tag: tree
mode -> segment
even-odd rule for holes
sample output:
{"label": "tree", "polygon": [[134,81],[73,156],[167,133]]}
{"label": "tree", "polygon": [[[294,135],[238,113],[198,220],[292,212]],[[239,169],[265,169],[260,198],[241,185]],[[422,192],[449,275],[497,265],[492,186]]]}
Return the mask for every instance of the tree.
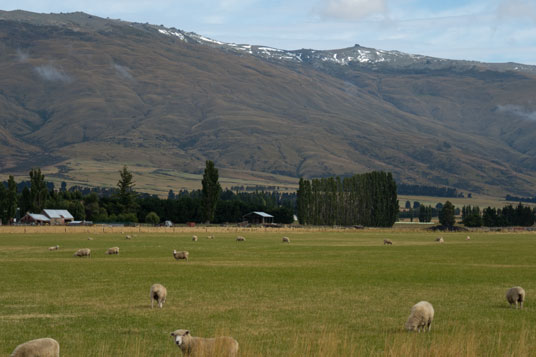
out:
{"label": "tree", "polygon": [[7,195],[6,199],[7,217],[8,221],[15,217],[16,213],[17,205],[17,186],[13,176],[9,176],[8,183]]}
{"label": "tree", "polygon": [[42,174],[40,168],[33,168],[29,173],[31,185],[30,187],[31,205],[30,209],[36,212],[41,212],[45,206],[48,194],[48,190],[45,183],[44,174]]}
{"label": "tree", "polygon": [[137,206],[135,201],[136,195],[133,189],[135,185],[132,173],[128,171],[126,164],[120,172],[120,179],[117,184],[119,189],[118,196],[119,203],[121,206],[121,213],[132,213],[136,211]]}
{"label": "tree", "polygon": [[220,185],[218,181],[219,177],[218,171],[215,167],[213,161],[207,160],[205,169],[202,181],[202,193],[203,215],[204,220],[207,222],[213,221],[216,207],[220,194],[222,190]]}
{"label": "tree", "polygon": [[146,215],[145,220],[145,222],[149,224],[156,225],[158,225],[160,222],[160,217],[154,212],[150,212]]}
{"label": "tree", "polygon": [[454,205],[449,201],[446,201],[441,210],[439,216],[439,220],[441,224],[442,225],[450,228],[454,225],[455,221],[455,214],[454,216],[455,209]]}
{"label": "tree", "polygon": [[0,182],[0,224],[6,224],[8,220],[7,217],[7,191],[3,183],[4,182]]}

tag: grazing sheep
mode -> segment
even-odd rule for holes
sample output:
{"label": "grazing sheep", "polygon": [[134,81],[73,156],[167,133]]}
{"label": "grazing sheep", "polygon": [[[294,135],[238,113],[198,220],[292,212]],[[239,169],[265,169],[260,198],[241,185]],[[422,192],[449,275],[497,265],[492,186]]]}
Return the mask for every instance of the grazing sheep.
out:
{"label": "grazing sheep", "polygon": [[88,248],[82,248],[84,249],[80,249],[73,254],[73,256],[83,257],[85,256],[90,257],[91,255],[91,250]]}
{"label": "grazing sheep", "polygon": [[386,245],[392,245],[393,243],[392,241],[388,239],[384,239],[383,244]]}
{"label": "grazing sheep", "polygon": [[237,236],[236,241],[240,241],[238,242],[242,241],[245,241],[246,239],[245,238],[241,236]]}
{"label": "grazing sheep", "polygon": [[470,236],[468,236],[467,235],[466,240],[470,240]]}
{"label": "grazing sheep", "polygon": [[165,303],[167,295],[167,290],[163,285],[159,284],[153,284],[151,287],[150,292],[151,304],[151,308],[155,307],[154,306],[154,301],[156,301],[157,302],[159,307],[162,308],[163,304]]}
{"label": "grazing sheep", "polygon": [[430,330],[434,315],[434,311],[433,307],[429,302],[425,301],[421,301],[413,306],[411,309],[411,312],[405,325],[405,328],[409,331],[416,331],[421,332],[421,328],[425,332],[427,327],[429,332]]}
{"label": "grazing sheep", "polygon": [[119,247],[112,247],[107,250],[105,254],[111,255],[113,254],[117,254],[118,256],[119,252]]}
{"label": "grazing sheep", "polygon": [[193,236],[192,237],[192,241],[197,242],[198,241],[198,237],[195,235]]}
{"label": "grazing sheep", "polygon": [[59,357],[60,348],[59,343],[55,340],[51,338],[41,338],[26,342],[17,346],[11,354],[10,357]]}
{"label": "grazing sheep", "polygon": [[133,238],[129,235],[126,235],[125,239],[130,240]]}
{"label": "grazing sheep", "polygon": [[525,290],[521,287],[517,286],[509,289],[506,294],[506,298],[509,303],[511,306],[515,303],[515,308],[518,308],[518,303],[519,301],[519,306],[522,310],[523,306],[523,303],[525,299]]}
{"label": "grazing sheep", "polygon": [[439,243],[444,243],[444,241],[443,237],[439,237],[434,240]]}
{"label": "grazing sheep", "polygon": [[171,333],[175,343],[181,350],[186,357],[207,356],[219,356],[234,357],[238,355],[239,344],[234,338],[226,336],[211,338],[193,337],[188,330],[179,329]]}
{"label": "grazing sheep", "polygon": [[178,251],[174,250],[173,253],[174,258],[177,260],[179,260],[183,259],[187,261],[188,261],[189,256],[189,252],[187,251]]}
{"label": "grazing sheep", "polygon": [[54,251],[59,249],[59,245],[55,245],[57,246],[52,246],[47,249],[50,251]]}
{"label": "grazing sheep", "polygon": [[211,235],[207,236],[207,239],[213,239],[216,237],[214,235]]}
{"label": "grazing sheep", "polygon": [[283,243],[290,243],[290,239],[287,237],[283,237],[282,240]]}

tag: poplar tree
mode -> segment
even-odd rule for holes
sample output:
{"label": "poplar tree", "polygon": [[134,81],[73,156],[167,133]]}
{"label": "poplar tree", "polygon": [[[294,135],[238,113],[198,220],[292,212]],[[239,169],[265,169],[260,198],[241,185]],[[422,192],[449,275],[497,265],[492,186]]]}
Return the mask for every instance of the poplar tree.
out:
{"label": "poplar tree", "polygon": [[220,194],[222,190],[220,185],[218,181],[219,178],[218,169],[216,169],[213,161],[207,160],[205,169],[202,181],[202,192],[203,212],[204,220],[208,223],[214,219],[215,211],[216,207]]}

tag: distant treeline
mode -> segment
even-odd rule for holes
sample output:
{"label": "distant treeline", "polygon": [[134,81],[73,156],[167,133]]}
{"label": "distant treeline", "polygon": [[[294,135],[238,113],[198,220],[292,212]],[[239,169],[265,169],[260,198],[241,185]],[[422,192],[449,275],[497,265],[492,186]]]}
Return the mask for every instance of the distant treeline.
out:
{"label": "distant treeline", "polygon": [[535,221],[536,210],[528,206],[523,206],[520,202],[515,208],[511,205],[506,206],[501,209],[499,209],[488,207],[481,212],[480,208],[477,206],[464,206],[462,209],[462,222],[465,226],[472,227],[481,227],[479,226],[494,227],[521,226],[525,226],[525,227],[534,225]]}
{"label": "distant treeline", "polygon": [[506,201],[524,202],[529,203],[536,203],[536,196],[532,197],[533,198],[527,197],[519,197],[508,195],[506,195]]}
{"label": "distant treeline", "polygon": [[297,196],[297,206],[298,218],[301,224],[326,225],[359,225],[383,227],[390,227],[395,223],[399,209],[397,197],[397,188],[391,173],[379,172],[372,172],[343,178],[335,177],[308,180],[300,178]]}
{"label": "distant treeline", "polygon": [[412,185],[399,183],[397,186],[397,193],[400,195],[425,196],[444,197],[464,197],[464,193],[459,193],[455,188],[441,187],[426,186],[416,185]]}

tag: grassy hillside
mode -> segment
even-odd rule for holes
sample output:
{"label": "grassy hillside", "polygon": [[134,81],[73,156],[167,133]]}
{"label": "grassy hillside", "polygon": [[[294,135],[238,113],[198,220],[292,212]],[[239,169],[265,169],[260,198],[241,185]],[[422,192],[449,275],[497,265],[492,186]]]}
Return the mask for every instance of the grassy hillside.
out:
{"label": "grassy hillside", "polygon": [[[374,355],[397,356],[435,356],[530,355],[536,346],[534,334],[536,315],[531,296],[536,289],[536,269],[532,253],[536,247],[534,234],[474,233],[467,242],[464,234],[444,234],[445,244],[434,243],[435,235],[427,233],[368,230],[357,232],[284,233],[292,239],[289,245],[281,243],[281,233],[242,233],[248,240],[239,244],[232,233],[216,233],[216,240],[205,239],[205,232],[197,243],[192,242],[190,234],[140,234],[129,242],[118,234],[98,234],[89,242],[86,234],[0,234],[0,264],[2,289],[0,293],[0,354],[9,354],[18,343],[34,338],[50,336],[60,341],[63,355],[105,356],[173,356],[180,353],[168,334],[175,329],[187,328],[196,336],[232,335],[239,341],[241,356],[363,356]],[[431,333],[426,334],[407,333],[403,328],[412,305],[421,300],[431,301],[436,313]],[[509,308],[504,296],[507,288],[520,284],[527,292],[528,299],[522,311]],[[168,288],[168,299],[162,310],[150,308],[149,287],[158,281]],[[190,262],[175,261],[171,255],[172,249],[189,250]],[[73,251],[87,246],[94,252],[90,259],[72,257]],[[106,256],[103,251],[112,246],[120,246],[120,256]],[[46,247],[60,244],[60,251],[49,252]],[[384,237],[393,240],[393,246],[382,246]]]}
{"label": "grassy hillside", "polygon": [[[121,167],[125,163],[174,172],[200,173],[207,158],[236,177],[266,173],[296,178],[351,174],[374,170],[388,170],[401,182],[456,187],[465,191],[495,195],[505,194],[532,195],[536,180],[536,164],[532,139],[536,134],[536,122],[529,119],[533,109],[531,95],[536,89],[536,79],[529,73],[508,71],[497,72],[467,65],[425,70],[310,63],[296,64],[267,60],[244,53],[240,54],[160,33],[161,27],[98,18],[84,13],[44,15],[21,12],[0,12],[0,158],[0,172],[24,174],[32,166],[60,168],[76,182],[87,178],[68,162]],[[151,178],[155,191],[169,183]]]}

